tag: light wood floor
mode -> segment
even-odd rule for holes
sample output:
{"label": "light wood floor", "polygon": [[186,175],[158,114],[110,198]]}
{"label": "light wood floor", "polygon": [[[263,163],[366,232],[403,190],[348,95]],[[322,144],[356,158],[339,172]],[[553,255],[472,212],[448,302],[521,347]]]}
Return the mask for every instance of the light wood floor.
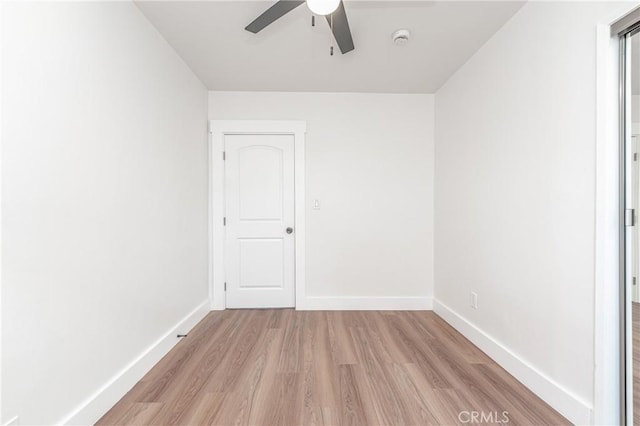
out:
{"label": "light wood floor", "polygon": [[542,401],[432,312],[318,312],[286,310],[228,310],[209,314],[119,402],[97,424],[266,425],[442,425],[460,424],[459,413],[463,411],[483,411],[499,421],[504,410],[508,412],[509,424],[548,425],[570,423]]}

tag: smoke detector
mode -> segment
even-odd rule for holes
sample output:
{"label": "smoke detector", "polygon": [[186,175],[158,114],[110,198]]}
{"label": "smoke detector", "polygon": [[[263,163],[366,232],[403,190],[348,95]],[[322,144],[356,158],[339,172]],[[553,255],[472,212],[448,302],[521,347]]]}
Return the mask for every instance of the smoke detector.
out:
{"label": "smoke detector", "polygon": [[406,45],[408,42],[410,38],[410,34],[409,30],[405,29],[399,29],[393,33],[392,37],[394,44],[399,46]]}

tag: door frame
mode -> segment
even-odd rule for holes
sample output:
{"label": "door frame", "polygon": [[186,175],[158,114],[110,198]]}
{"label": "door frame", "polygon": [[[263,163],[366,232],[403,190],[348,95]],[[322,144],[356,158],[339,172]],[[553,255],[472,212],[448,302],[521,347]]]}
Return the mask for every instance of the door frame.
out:
{"label": "door frame", "polygon": [[622,139],[620,133],[620,76],[620,42],[616,28],[634,8],[621,6],[621,10],[614,12],[607,18],[603,18],[596,28],[596,126],[595,233],[594,339],[594,366],[593,373],[594,383],[592,424],[625,424],[625,382],[624,317],[622,260],[624,255],[621,220],[624,211],[621,205],[622,193]]}
{"label": "door frame", "polygon": [[596,122],[595,237],[594,346],[594,383],[592,424],[625,424],[627,416],[626,391],[626,346],[627,333],[625,329],[625,281],[624,172],[624,133],[621,127],[625,104],[621,102],[623,69],[620,65],[624,52],[618,35],[636,21],[640,7],[633,5],[622,5],[619,10],[602,19],[596,30]]}
{"label": "door frame", "polygon": [[305,273],[305,244],[306,240],[305,207],[305,145],[306,121],[252,120],[209,120],[209,295],[211,310],[226,310],[224,255],[225,228],[223,224],[225,205],[225,171],[223,155],[225,135],[278,134],[294,136],[294,216],[296,233],[294,233],[295,257],[295,281],[294,285],[296,309],[302,309],[306,300]]}

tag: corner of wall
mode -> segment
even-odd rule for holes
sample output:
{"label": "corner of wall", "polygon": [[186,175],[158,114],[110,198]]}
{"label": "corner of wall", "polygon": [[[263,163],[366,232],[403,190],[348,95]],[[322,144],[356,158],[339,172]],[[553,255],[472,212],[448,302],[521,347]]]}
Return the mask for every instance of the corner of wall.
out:
{"label": "corner of wall", "polygon": [[440,301],[434,300],[434,311],[447,322],[467,338],[518,380],[573,423],[583,425],[592,423],[592,408],[590,404],[580,398],[529,363],[521,356],[475,325],[458,313]]}
{"label": "corner of wall", "polygon": [[158,362],[175,346],[181,341],[176,338],[176,334],[186,334],[210,312],[210,303],[208,299],[201,303],[182,319],[172,327],[161,337],[145,350],[101,387],[61,420],[56,424],[94,424],[114,405]]}

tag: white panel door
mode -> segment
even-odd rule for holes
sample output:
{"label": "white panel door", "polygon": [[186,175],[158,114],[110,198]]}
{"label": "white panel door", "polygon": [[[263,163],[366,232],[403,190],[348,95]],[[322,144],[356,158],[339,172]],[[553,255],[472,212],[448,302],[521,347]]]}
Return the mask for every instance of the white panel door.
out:
{"label": "white panel door", "polygon": [[248,134],[248,135],[225,135],[225,215],[226,219],[225,252],[226,306],[230,308],[270,308],[295,306],[294,197],[294,135]]}

